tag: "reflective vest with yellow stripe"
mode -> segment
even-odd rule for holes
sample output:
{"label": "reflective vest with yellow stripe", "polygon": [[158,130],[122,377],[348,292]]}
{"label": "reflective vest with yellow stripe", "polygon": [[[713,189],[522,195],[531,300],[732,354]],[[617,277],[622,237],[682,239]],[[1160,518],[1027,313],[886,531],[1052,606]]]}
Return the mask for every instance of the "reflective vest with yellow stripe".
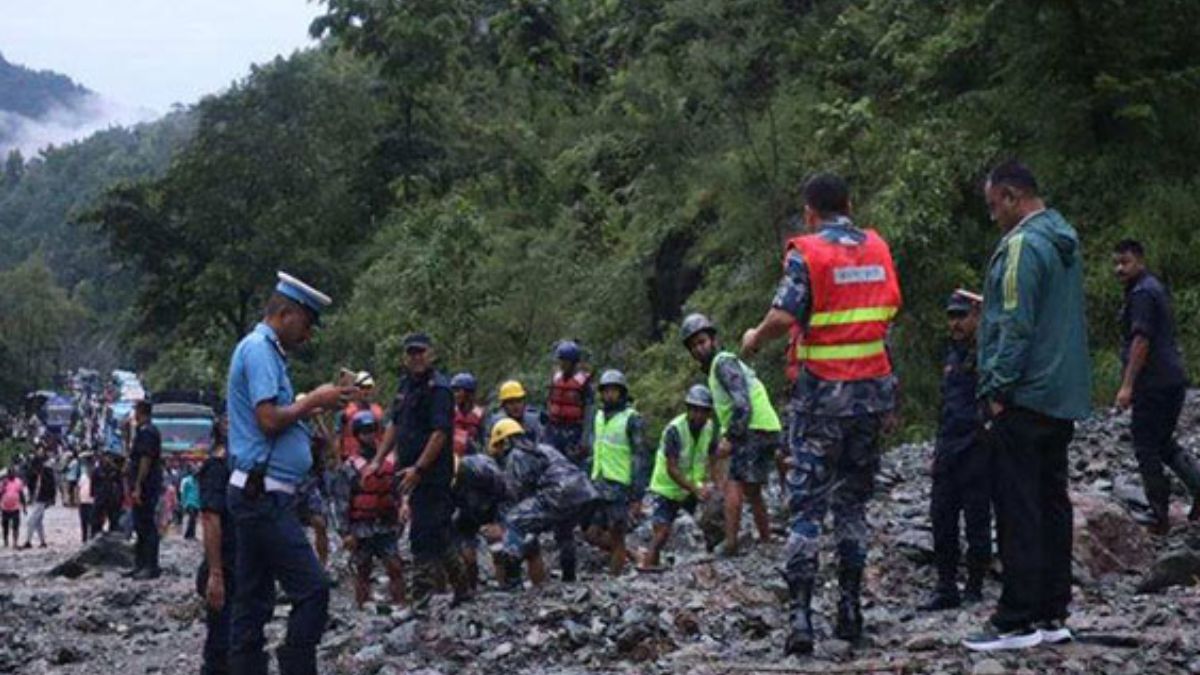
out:
{"label": "reflective vest with yellow stripe", "polygon": [[707,421],[701,430],[698,438],[693,438],[687,414],[680,414],[663,430],[656,457],[649,491],[677,502],[683,502],[689,495],[669,474],[665,446],[667,435],[672,428],[676,430],[681,443],[678,465],[679,472],[695,485],[699,485],[703,483],[707,474],[707,455],[712,439],[714,431],[712,420]]}
{"label": "reflective vest with yellow stripe", "polygon": [[591,479],[595,480],[601,478],[628,486],[632,484],[632,457],[633,449],[630,443],[627,427],[630,419],[636,413],[632,408],[628,407],[605,420],[604,410],[597,410],[594,419],[593,450]]}
{"label": "reflective vest with yellow stripe", "polygon": [[722,351],[715,356],[710,368],[708,385],[713,397],[714,409],[722,434],[728,430],[733,410],[733,399],[721,384],[717,376],[718,364],[724,359],[734,359],[737,365],[741,369],[748,388],[751,408],[750,414],[749,429],[754,431],[775,432],[781,431],[782,427],[765,387],[753,371],[730,352]]}
{"label": "reflective vest with yellow stripe", "polygon": [[892,366],[884,344],[888,328],[901,306],[901,292],[888,245],[874,230],[867,229],[865,241],[857,245],[847,245],[830,240],[819,234],[804,235],[788,241],[788,250],[797,249],[803,257],[809,272],[812,301],[808,325],[802,329],[788,357],[822,380],[843,381],[869,379],[890,375]]}

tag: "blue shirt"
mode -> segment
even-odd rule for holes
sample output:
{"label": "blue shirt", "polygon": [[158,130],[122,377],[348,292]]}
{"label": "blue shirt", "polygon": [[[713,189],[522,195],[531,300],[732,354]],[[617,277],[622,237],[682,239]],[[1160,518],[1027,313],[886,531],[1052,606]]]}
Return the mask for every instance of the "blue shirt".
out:
{"label": "blue shirt", "polygon": [[272,400],[276,406],[288,406],[294,401],[294,391],[288,375],[285,355],[274,330],[260,322],[236,347],[231,360],[227,388],[227,411],[229,422],[229,453],[234,469],[247,472],[269,460],[267,476],[295,486],[307,475],[312,465],[309,432],[301,422],[295,422],[271,439],[258,426],[254,410],[261,403]]}
{"label": "blue shirt", "polygon": [[1186,386],[1187,378],[1181,354],[1176,342],[1175,320],[1170,293],[1164,284],[1152,274],[1145,272],[1125,289],[1125,301],[1119,318],[1123,339],[1121,354],[1122,364],[1127,366],[1133,338],[1140,335],[1149,341],[1149,352],[1145,363],[1134,384],[1135,391],[1176,388]]}

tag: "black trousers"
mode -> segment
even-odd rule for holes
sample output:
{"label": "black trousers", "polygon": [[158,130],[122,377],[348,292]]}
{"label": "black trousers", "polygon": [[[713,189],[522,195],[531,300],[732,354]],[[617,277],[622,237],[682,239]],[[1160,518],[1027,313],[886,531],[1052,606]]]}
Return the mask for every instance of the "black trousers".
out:
{"label": "black trousers", "polygon": [[18,510],[13,511],[3,511],[0,519],[2,519],[3,539],[5,545],[9,545],[9,536],[11,531],[11,538],[12,546],[17,546],[20,529],[21,512]]}
{"label": "black trousers", "polygon": [[198,510],[193,507],[186,508],[186,524],[184,536],[185,539],[195,539],[196,524],[198,515]]}
{"label": "black trousers", "polygon": [[1003,587],[999,605],[990,621],[1001,630],[1009,630],[1037,622],[1066,619],[1071,595],[1072,508],[1068,493],[1068,465],[1067,448],[1074,435],[1074,422],[1051,418],[1029,410],[1010,408],[993,421],[987,436],[991,446],[993,499],[996,509]]}
{"label": "black trousers", "polygon": [[89,503],[80,503],[78,508],[80,524],[81,540],[84,544],[98,533],[95,527],[95,520],[93,512],[94,505]]}
{"label": "black trousers", "polygon": [[960,538],[960,517],[964,524],[967,547],[966,558],[968,569],[980,576],[990,563],[992,552],[992,517],[989,444],[979,443],[953,454],[935,457],[931,495],[931,519],[933,530],[935,563],[938,574],[939,588],[950,591],[957,582],[957,571],[961,557]]}
{"label": "black trousers", "polygon": [[142,504],[133,508],[133,519],[136,536],[135,553],[136,567],[157,570],[159,566],[159,534],[155,517],[158,495],[153,493],[143,497]]}
{"label": "black trousers", "polygon": [[1186,393],[1185,388],[1181,386],[1176,388],[1158,389],[1136,392],[1131,417],[1131,428],[1134,448],[1148,503],[1156,517],[1165,518],[1168,510],[1171,486],[1164,469],[1164,465],[1171,467],[1187,485],[1190,492],[1195,496],[1200,490],[1194,472],[1182,471],[1180,459],[1186,459],[1191,465],[1191,458],[1181,458],[1180,454],[1186,452],[1175,439],[1174,435]]}

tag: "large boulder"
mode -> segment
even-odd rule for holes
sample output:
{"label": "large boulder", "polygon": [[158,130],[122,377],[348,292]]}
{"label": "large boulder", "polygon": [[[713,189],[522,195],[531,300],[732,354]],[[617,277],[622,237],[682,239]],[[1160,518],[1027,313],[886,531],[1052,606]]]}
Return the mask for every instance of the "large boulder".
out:
{"label": "large boulder", "polygon": [[52,576],[76,578],[93,568],[132,568],[134,564],[134,554],[132,545],[119,534],[105,533],[91,541],[76,553],[54,567],[47,573]]}
{"label": "large boulder", "polygon": [[1072,493],[1071,499],[1074,510],[1074,528],[1073,557],[1076,563],[1084,568],[1094,580],[1110,574],[1143,570],[1153,561],[1153,551],[1148,533],[1126,511],[1103,495],[1088,493]]}

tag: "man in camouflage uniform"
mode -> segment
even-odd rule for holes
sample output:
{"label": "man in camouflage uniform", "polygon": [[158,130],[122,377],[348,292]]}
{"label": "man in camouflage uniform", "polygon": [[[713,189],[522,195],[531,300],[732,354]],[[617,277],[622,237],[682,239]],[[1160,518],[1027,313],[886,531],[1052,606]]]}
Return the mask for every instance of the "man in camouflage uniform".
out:
{"label": "man in camouflage uniform", "polygon": [[801,366],[792,394],[793,417],[788,436],[792,466],[788,477],[792,517],[785,570],[790,596],[790,630],[785,650],[790,654],[812,653],[814,640],[810,602],[818,570],[820,536],[826,514],[832,509],[839,562],[836,637],[855,642],[863,633],[860,594],[869,538],[866,511],[880,463],[880,432],[896,406],[897,385],[883,339],[900,304],[899,287],[887,245],[874,231],[857,228],[849,217],[850,203],[846,183],[833,175],[817,175],[804,186],[804,220],[810,232],[788,242],[783,275],[771,307],[762,322],[743,336],[743,354],[754,354],[764,342],[786,335],[794,324],[799,327],[791,355]]}
{"label": "man in camouflage uniform", "polygon": [[493,428],[488,449],[503,465],[508,494],[514,503],[504,514],[503,554],[507,579],[516,579],[521,559],[527,560],[531,582],[541,584],[547,578],[536,536],[543,532],[553,532],[558,546],[564,581],[574,581],[576,574],[575,544],[573,530],[592,506],[600,500],[600,495],[585,473],[552,446],[534,443],[514,420],[502,420]]}
{"label": "man in camouflage uniform", "polygon": [[478,583],[478,555],[480,530],[485,526],[498,523],[502,506],[509,500],[503,471],[494,459],[485,454],[473,454],[456,459],[455,472],[451,488],[454,511],[452,518],[455,546],[462,557],[469,587],[474,590]]}

